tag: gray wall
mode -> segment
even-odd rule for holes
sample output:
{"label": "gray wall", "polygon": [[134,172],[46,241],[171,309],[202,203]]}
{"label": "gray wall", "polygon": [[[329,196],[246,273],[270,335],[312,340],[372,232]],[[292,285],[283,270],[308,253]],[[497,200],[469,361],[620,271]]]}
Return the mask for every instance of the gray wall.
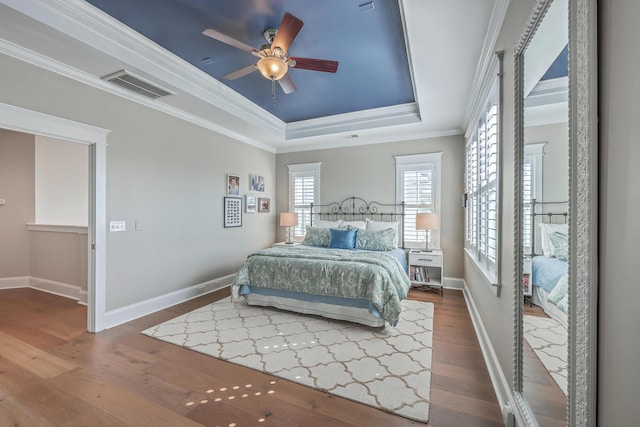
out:
{"label": "gray wall", "polygon": [[504,50],[504,65],[502,112],[502,136],[500,148],[500,167],[501,181],[500,204],[500,244],[499,271],[501,287],[497,296],[497,289],[491,286],[468,256],[464,257],[464,275],[466,283],[486,330],[505,378],[510,384],[513,376],[513,322],[514,316],[513,297],[514,236],[513,217],[514,193],[514,106],[514,52],[529,16],[536,2],[532,0],[511,2],[495,50]]}
{"label": "gray wall", "polygon": [[35,216],[35,136],[27,134],[0,129],[0,198],[5,199],[7,204],[0,206],[0,278],[13,277],[22,277],[30,275],[30,236],[25,224],[34,222]]}
{"label": "gray wall", "polygon": [[640,370],[637,365],[640,352],[640,316],[636,296],[638,292],[638,272],[634,266],[640,249],[640,222],[637,217],[640,210],[640,166],[640,144],[637,139],[640,134],[640,84],[638,78],[640,59],[638,52],[640,4],[637,0],[600,0],[599,30],[600,34],[599,62],[600,102],[600,232],[599,257],[600,263],[598,337],[598,423],[603,426],[636,426],[640,417],[640,406],[637,399],[640,394]]}
{"label": "gray wall", "polygon": [[[531,143],[546,142],[544,149],[543,164],[543,201],[568,201],[568,185],[569,167],[568,158],[569,154],[568,149],[569,132],[567,123],[554,124],[539,126],[533,126],[525,128],[525,144]],[[560,209],[551,210],[555,212],[560,212]]]}
{"label": "gray wall", "polygon": [[[445,276],[453,278],[463,278],[463,233],[464,211],[461,206],[461,197],[463,192],[464,164],[464,141],[461,135],[428,139],[340,148],[278,154],[276,163],[277,181],[277,212],[288,210],[288,164],[315,162],[321,162],[321,203],[328,203],[342,200],[347,197],[357,196],[369,201],[374,200],[383,203],[395,203],[395,155],[442,152],[442,211],[446,217],[442,219],[441,244],[445,257]],[[278,230],[278,237],[284,241],[284,230]]]}
{"label": "gray wall", "polygon": [[[275,213],[244,215],[242,228],[223,228],[223,201],[226,173],[232,172],[248,179],[249,173],[263,175],[267,183],[266,197],[275,197],[275,154],[243,144],[205,129],[88,86],[5,56],[0,56],[0,67],[4,75],[0,82],[0,101],[9,104],[109,129],[107,153],[107,220],[127,220],[127,232],[109,233],[107,239],[106,308],[112,310],[235,272],[250,251],[270,245],[275,239]],[[141,221],[143,231],[133,231],[134,220]],[[246,194],[248,186],[241,190]]]}

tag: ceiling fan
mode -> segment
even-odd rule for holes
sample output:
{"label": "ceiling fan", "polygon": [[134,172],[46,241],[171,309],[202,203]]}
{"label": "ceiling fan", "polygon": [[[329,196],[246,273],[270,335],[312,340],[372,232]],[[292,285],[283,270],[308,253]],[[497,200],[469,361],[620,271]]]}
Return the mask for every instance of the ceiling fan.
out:
{"label": "ceiling fan", "polygon": [[206,29],[203,34],[224,43],[250,53],[259,58],[257,62],[227,74],[222,78],[233,80],[259,70],[262,75],[273,82],[277,81],[286,95],[297,90],[288,72],[288,68],[293,68],[335,73],[338,67],[338,61],[296,57],[287,57],[289,47],[303,26],[303,21],[289,13],[285,13],[278,29],[268,29],[264,31],[264,35],[268,42],[257,49],[231,37],[212,29]]}

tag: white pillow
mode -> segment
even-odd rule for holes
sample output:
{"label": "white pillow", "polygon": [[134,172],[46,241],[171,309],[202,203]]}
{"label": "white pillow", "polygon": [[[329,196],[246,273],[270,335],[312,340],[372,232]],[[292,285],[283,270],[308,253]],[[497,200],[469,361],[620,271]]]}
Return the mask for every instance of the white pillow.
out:
{"label": "white pillow", "polygon": [[399,244],[399,227],[400,223],[396,221],[378,221],[367,219],[366,228],[367,230],[376,231],[380,231],[388,229],[392,229],[394,231],[394,235],[393,242],[394,248],[397,248]]}
{"label": "white pillow", "polygon": [[313,221],[313,227],[320,228],[332,228],[336,229],[341,227],[341,221],[339,220],[334,221],[322,220],[315,220],[317,221]]}
{"label": "white pillow", "polygon": [[568,224],[560,224],[538,223],[541,231],[541,248],[544,256],[549,257],[553,257],[555,254],[553,245],[550,239],[550,235],[555,232],[563,234],[568,235]]}
{"label": "white pillow", "polygon": [[366,223],[364,220],[356,221],[348,221],[340,220],[342,227],[352,226],[353,227],[361,229],[366,229]]}

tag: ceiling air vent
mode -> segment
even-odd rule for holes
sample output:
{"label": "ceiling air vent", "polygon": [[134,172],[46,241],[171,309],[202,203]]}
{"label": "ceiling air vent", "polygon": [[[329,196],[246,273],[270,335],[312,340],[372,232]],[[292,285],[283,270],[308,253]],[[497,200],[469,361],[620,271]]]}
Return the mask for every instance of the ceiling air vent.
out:
{"label": "ceiling air vent", "polygon": [[154,99],[174,94],[174,93],[163,88],[155,84],[149,82],[125,70],[122,70],[103,77],[101,78],[121,87],[149,98]]}

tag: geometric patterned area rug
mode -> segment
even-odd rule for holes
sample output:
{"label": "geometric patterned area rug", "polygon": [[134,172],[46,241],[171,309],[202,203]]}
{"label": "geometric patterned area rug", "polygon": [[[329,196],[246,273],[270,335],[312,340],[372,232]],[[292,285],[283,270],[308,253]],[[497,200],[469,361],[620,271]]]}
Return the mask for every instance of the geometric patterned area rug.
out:
{"label": "geometric patterned area rug", "polygon": [[524,315],[523,330],[525,338],[534,351],[536,355],[558,385],[561,390],[567,395],[568,353],[568,333],[566,328],[559,322],[551,318],[527,315]]}
{"label": "geometric patterned area rug", "polygon": [[401,317],[397,327],[388,326],[380,329],[312,316],[306,316],[270,308],[247,305],[243,299],[233,302],[226,298],[143,331],[143,334],[224,360],[346,398],[421,422],[428,422],[432,352],[433,304],[403,299]]}

